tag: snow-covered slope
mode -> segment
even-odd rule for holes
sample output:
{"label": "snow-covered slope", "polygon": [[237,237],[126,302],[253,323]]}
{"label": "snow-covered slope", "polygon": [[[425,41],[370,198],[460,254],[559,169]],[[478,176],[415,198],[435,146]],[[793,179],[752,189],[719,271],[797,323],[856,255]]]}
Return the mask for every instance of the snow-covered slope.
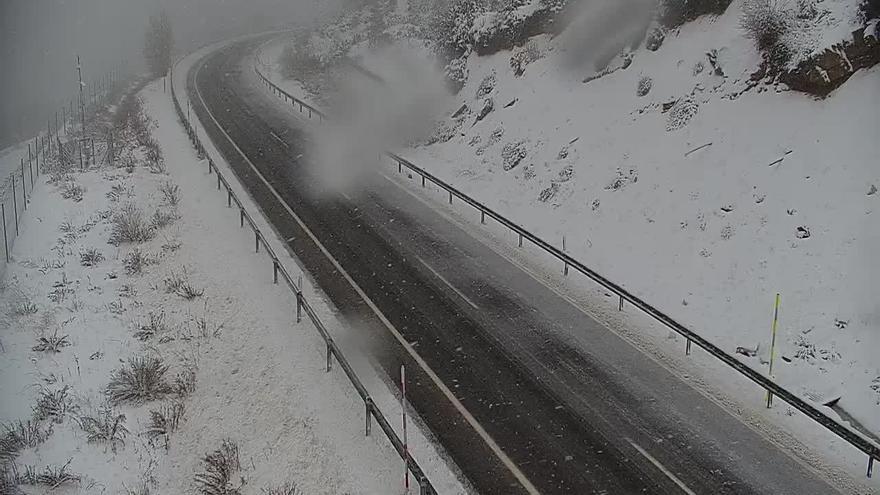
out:
{"label": "snow-covered slope", "polygon": [[[620,58],[610,65],[621,69],[585,83],[582,75],[560,67],[565,35],[553,41],[544,35],[531,41],[541,58],[527,66],[522,77],[513,75],[510,52],[468,59],[469,78],[449,112],[466,103],[472,111],[462,119],[446,119],[440,134],[452,139],[405,151],[405,155],[547,239],[559,242],[565,234],[569,252],[732,353],[739,346],[760,349],[756,358],[744,358],[755,368],[766,368],[775,293],[781,295],[777,380],[810,397],[841,398],[839,405],[876,433],[880,433],[880,306],[875,289],[880,272],[880,222],[878,216],[880,177],[877,109],[880,105],[880,69],[861,71],[825,100],[819,100],[769,84],[747,89],[761,58],[739,27],[740,2],[735,1],[723,16],[700,18],[668,36],[657,52],[640,49],[630,54],[631,64]],[[487,97],[493,100],[494,110],[478,123],[474,122]]]}

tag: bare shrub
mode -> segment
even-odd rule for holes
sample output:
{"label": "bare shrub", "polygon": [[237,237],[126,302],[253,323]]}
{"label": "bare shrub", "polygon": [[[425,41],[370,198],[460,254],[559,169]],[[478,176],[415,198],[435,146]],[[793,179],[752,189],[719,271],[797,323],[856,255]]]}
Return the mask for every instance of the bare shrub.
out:
{"label": "bare shrub", "polygon": [[157,313],[151,311],[149,314],[148,321],[140,325],[139,329],[134,334],[135,338],[142,341],[146,341],[155,335],[160,333],[164,333],[167,329],[165,321],[165,314],[163,310]]}
{"label": "bare shrub", "polygon": [[164,405],[157,410],[150,410],[150,422],[145,433],[152,441],[162,437],[166,450],[169,446],[170,435],[177,430],[182,421],[185,410],[185,405],[181,402],[176,400]]}
{"label": "bare shrub", "polygon": [[131,403],[138,404],[157,399],[173,392],[173,388],[165,379],[168,368],[159,357],[136,357],[129,359],[127,364],[112,373],[110,382],[107,388],[107,393],[110,401],[116,404],[125,403]]}
{"label": "bare shrub", "polygon": [[174,211],[165,210],[161,209],[157,209],[152,216],[150,225],[153,230],[160,230],[174,223],[179,218],[178,214]]}
{"label": "bare shrub", "polygon": [[124,445],[125,438],[129,432],[125,425],[126,417],[125,415],[116,411],[111,407],[107,406],[99,409],[94,416],[81,416],[79,419],[80,426],[87,435],[88,442],[93,443],[108,443],[115,454],[118,445]]}
{"label": "bare shrub", "polygon": [[72,459],[69,459],[63,466],[46,466],[42,472],[37,474],[35,478],[36,484],[47,486],[53,489],[66,485],[79,483],[81,480],[81,476],[71,472],[68,469]]}
{"label": "bare shrub", "polygon": [[176,375],[174,384],[173,386],[175,394],[180,398],[186,398],[196,391],[196,369],[189,367]]}
{"label": "bare shrub", "polygon": [[201,494],[208,495],[240,495],[244,480],[240,479],[237,485],[232,481],[241,470],[238,445],[226,438],[222,443],[221,447],[203,458],[204,471],[195,475],[195,482]]}
{"label": "bare shrub", "polygon": [[66,385],[59,389],[53,390],[46,387],[42,388],[36,404],[33,409],[34,419],[40,421],[50,419],[56,423],[61,423],[66,415],[77,411],[78,407],[74,404],[70,386]]}
{"label": "bare shrub", "polygon": [[125,487],[125,495],[151,495],[151,491],[148,482],[143,482],[143,483],[133,488]]}
{"label": "bare shrub", "polygon": [[164,280],[165,287],[167,293],[174,293],[187,300],[191,300],[200,297],[204,294],[204,290],[196,288],[189,282],[185,269],[181,274],[173,271]]}
{"label": "bare shrub", "polygon": [[123,258],[123,263],[125,270],[128,275],[142,274],[143,268],[153,263],[152,259],[138,248],[136,248]]}
{"label": "bare shrub", "polygon": [[111,189],[107,194],[106,192],[106,197],[112,202],[116,202],[125,197],[131,197],[133,194],[133,187],[129,186],[129,188],[122,184],[114,184]]}
{"label": "bare shrub", "polygon": [[179,186],[175,184],[170,180],[163,180],[159,186],[159,191],[162,193],[164,202],[168,205],[174,207],[178,205],[180,198]]}
{"label": "bare shrub", "polygon": [[70,199],[76,202],[82,201],[85,189],[74,182],[73,181],[63,182],[62,187],[61,196],[65,199]]}
{"label": "bare shrub", "polygon": [[67,334],[59,336],[57,327],[55,331],[52,335],[44,334],[37,338],[37,343],[32,348],[33,351],[40,352],[60,353],[62,348],[72,345]]}
{"label": "bare shrub", "polygon": [[260,491],[266,495],[302,495],[303,491],[299,490],[296,484],[288,481],[281,485],[271,486],[260,489],[262,490]]}
{"label": "bare shrub", "polygon": [[113,215],[112,222],[112,228],[109,243],[113,245],[118,245],[125,242],[134,243],[146,242],[153,238],[155,234],[155,230],[151,224],[145,219],[142,211],[133,203],[128,203],[122,207],[120,211]]}
{"label": "bare shrub", "polygon": [[38,312],[38,308],[36,304],[26,299],[15,306],[14,310],[15,316],[24,316],[36,314]]}
{"label": "bare shrub", "polygon": [[81,266],[87,267],[91,267],[95,266],[99,263],[104,260],[104,256],[100,251],[95,248],[90,248],[80,253],[80,260]]}

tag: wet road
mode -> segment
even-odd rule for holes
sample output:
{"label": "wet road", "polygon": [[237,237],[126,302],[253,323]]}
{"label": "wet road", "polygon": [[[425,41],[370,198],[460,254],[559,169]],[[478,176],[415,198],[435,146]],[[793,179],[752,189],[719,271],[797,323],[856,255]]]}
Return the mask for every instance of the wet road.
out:
{"label": "wet road", "polygon": [[[244,42],[214,52],[194,67],[188,78],[188,92],[211,137],[264,212],[343,315],[381,350],[375,358],[394,381],[401,362],[407,365],[409,401],[479,493],[614,494],[642,493],[699,494],[830,494],[836,491],[785,453],[574,306],[395,183],[380,176],[355,197],[330,197],[313,194],[316,183],[306,162],[309,125],[296,119],[256,82],[249,59],[256,42]],[[300,223],[304,224],[321,245],[314,241]]]}

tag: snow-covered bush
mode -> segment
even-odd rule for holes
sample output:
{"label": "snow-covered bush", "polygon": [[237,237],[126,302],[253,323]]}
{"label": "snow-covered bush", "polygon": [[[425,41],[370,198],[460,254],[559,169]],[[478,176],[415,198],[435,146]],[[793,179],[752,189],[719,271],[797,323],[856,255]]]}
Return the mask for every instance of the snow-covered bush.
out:
{"label": "snow-covered bush", "polygon": [[527,155],[526,143],[525,139],[520,141],[507,143],[503,148],[501,153],[503,164],[503,169],[507,171],[511,170],[521,163],[521,162]]}
{"label": "snow-covered bush", "polygon": [[682,98],[675,103],[670,109],[666,128],[667,131],[672,131],[680,129],[686,126],[689,122],[697,113],[699,106],[697,102],[690,98]]}
{"label": "snow-covered bush", "polygon": [[472,46],[471,28],[477,15],[485,11],[482,3],[475,0],[452,0],[446,8],[436,13],[429,29],[429,38],[434,42],[436,49],[441,56],[449,60],[456,59],[468,53]]}
{"label": "snow-covered bush", "polygon": [[451,61],[444,67],[444,74],[448,83],[454,92],[458,92],[464,85],[466,83],[469,72],[467,66],[467,57],[462,56]]}
{"label": "snow-covered bush", "polygon": [[753,40],[760,51],[765,54],[770,62],[778,66],[783,65],[793,58],[789,45],[783,41],[788,32],[792,30],[794,23],[793,11],[788,0],[744,0],[740,24],[747,37]]}
{"label": "snow-covered bush", "polygon": [[652,87],[652,77],[644,76],[640,78],[638,83],[636,92],[637,96],[642,97],[647,95],[650,91]]}
{"label": "snow-covered bush", "polygon": [[475,93],[475,98],[479,99],[484,97],[488,95],[494,90],[497,80],[496,74],[494,70],[487,75],[486,75],[480,83]]}
{"label": "snow-covered bush", "polygon": [[523,47],[516,49],[510,59],[510,67],[514,70],[514,75],[518,77],[523,74],[527,65],[541,58],[542,54],[540,49],[535,41],[528,41]]}

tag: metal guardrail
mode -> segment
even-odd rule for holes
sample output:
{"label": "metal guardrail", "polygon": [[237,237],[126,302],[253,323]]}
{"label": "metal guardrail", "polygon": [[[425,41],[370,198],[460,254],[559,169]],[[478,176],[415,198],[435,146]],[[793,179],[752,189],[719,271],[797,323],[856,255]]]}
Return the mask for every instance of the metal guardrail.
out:
{"label": "metal guardrail", "polygon": [[[880,461],[880,447],[852,429],[837,422],[760,372],[741,362],[717,346],[641,299],[558,248],[474,199],[420,167],[393,152],[385,152],[387,156],[397,163],[399,172],[405,167],[419,175],[424,188],[427,180],[449,193],[449,204],[456,197],[481,212],[481,224],[488,216],[519,235],[519,248],[527,240],[563,263],[563,273],[567,276],[571,267],[618,296],[619,300],[618,310],[623,310],[624,300],[686,339],[686,354],[690,354],[692,342],[708,353],[766,390],[768,394],[768,407],[773,396],[778,397],[868,456],[866,476],[871,478],[875,459]],[[323,122],[327,116],[284,90],[268,79],[254,64],[254,70],[264,84],[277,96],[296,107],[308,109],[309,117],[316,113]]]}
{"label": "metal guardrail", "polygon": [[[372,428],[372,418],[375,420],[409,470],[413,475],[418,486],[420,495],[437,495],[436,491],[423,470],[393,429],[385,416],[376,404],[370,394],[317,314],[303,295],[301,276],[297,284],[282,264],[251,216],[207,152],[194,128],[181,107],[176,94],[172,70],[171,77],[171,95],[178,118],[186,131],[193,146],[201,155],[207,157],[209,175],[213,173],[217,175],[217,189],[225,188],[227,195],[227,207],[231,207],[234,202],[239,211],[241,228],[247,222],[254,233],[255,252],[259,253],[262,244],[273,265],[273,283],[278,284],[279,273],[296,298],[296,321],[301,322],[303,311],[315,327],[326,345],[326,371],[331,372],[334,356],[365,405],[365,435],[370,436]],[[315,111],[312,107],[301,102],[303,106]]]}

